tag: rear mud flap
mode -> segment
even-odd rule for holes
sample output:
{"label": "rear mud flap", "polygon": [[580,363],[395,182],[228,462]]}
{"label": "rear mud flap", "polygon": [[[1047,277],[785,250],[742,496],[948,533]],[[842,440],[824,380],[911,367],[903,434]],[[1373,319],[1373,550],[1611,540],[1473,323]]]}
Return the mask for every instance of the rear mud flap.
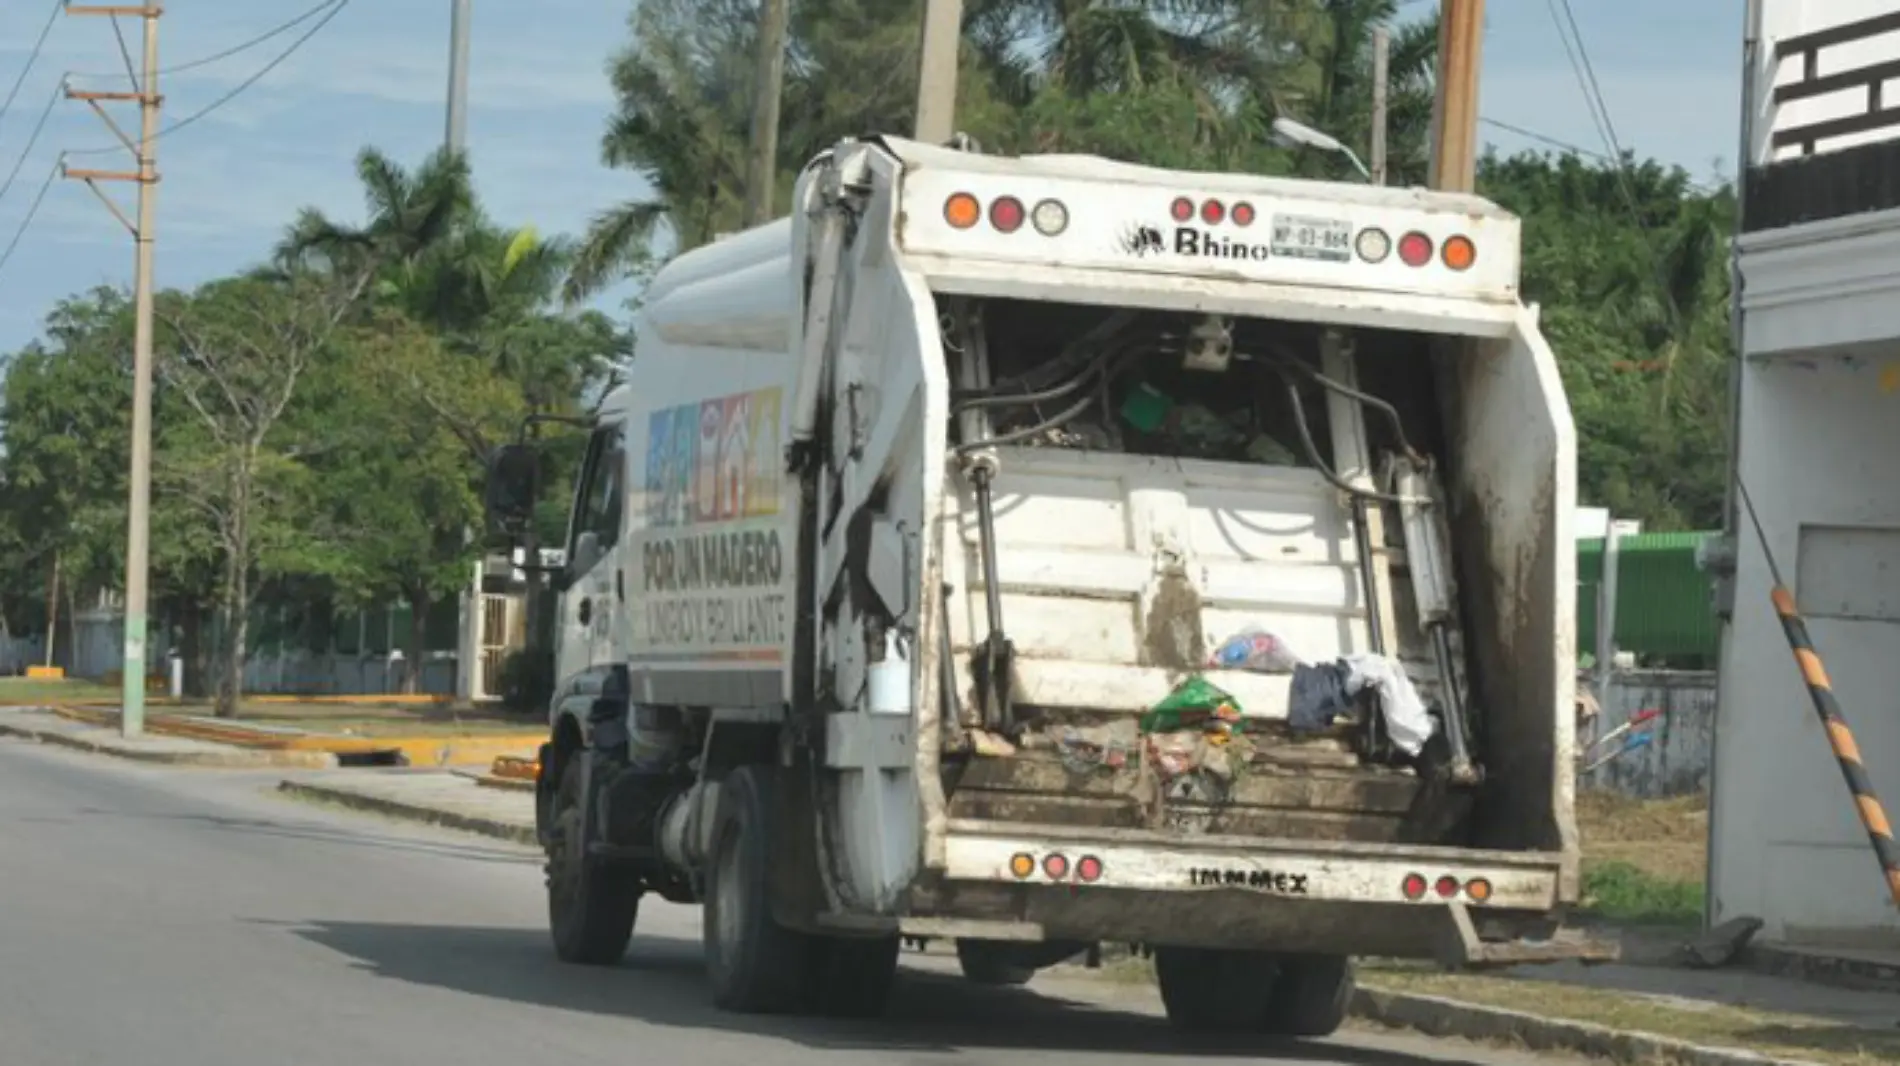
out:
{"label": "rear mud flap", "polygon": [[1445,906],[1438,954],[1440,962],[1449,969],[1484,969],[1567,961],[1595,964],[1615,962],[1621,957],[1620,942],[1591,936],[1580,930],[1562,929],[1549,939],[1520,939],[1501,941],[1486,941],[1481,938],[1468,908],[1463,902],[1453,901]]}

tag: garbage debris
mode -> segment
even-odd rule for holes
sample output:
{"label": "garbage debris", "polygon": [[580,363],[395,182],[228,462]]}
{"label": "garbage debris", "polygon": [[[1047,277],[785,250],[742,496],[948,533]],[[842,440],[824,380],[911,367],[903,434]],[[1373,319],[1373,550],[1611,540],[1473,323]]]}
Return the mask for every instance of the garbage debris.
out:
{"label": "garbage debris", "polygon": [[1236,632],[1219,645],[1210,657],[1210,665],[1218,668],[1244,670],[1257,673],[1284,674],[1293,672],[1304,660],[1281,638],[1257,626],[1249,626]]}
{"label": "garbage debris", "polygon": [[1230,694],[1197,675],[1182,682],[1166,697],[1141,716],[1138,727],[1143,734],[1171,733],[1198,728],[1227,735],[1237,732],[1244,726],[1239,702]]}
{"label": "garbage debris", "polygon": [[1289,702],[1288,726],[1298,732],[1316,732],[1330,727],[1336,719],[1350,715],[1359,696],[1369,689],[1378,694],[1378,707],[1393,745],[1409,756],[1417,756],[1436,727],[1401,664],[1389,657],[1357,653],[1327,664],[1300,664],[1294,669]]}
{"label": "garbage debris", "polygon": [[1120,770],[1140,757],[1140,738],[1136,724],[1132,719],[1119,719],[1104,725],[1062,728],[1056,738],[1056,746],[1063,765],[1072,773],[1088,773],[1103,769]]}

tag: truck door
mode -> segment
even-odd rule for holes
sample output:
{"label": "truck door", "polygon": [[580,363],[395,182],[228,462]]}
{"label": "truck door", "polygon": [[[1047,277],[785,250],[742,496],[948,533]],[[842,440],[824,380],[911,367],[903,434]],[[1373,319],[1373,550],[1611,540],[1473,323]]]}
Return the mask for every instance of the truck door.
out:
{"label": "truck door", "polygon": [[561,603],[560,640],[557,662],[559,675],[565,678],[612,659],[623,595],[619,549],[625,506],[625,435],[622,421],[602,423],[592,434],[582,466],[567,544],[567,587]]}

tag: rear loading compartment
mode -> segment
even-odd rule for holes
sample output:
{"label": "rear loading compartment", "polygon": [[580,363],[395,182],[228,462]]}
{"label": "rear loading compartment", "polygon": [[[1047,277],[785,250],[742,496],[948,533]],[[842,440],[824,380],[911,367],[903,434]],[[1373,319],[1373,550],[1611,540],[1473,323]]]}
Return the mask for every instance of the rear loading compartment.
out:
{"label": "rear loading compartment", "polygon": [[[940,300],[957,473],[947,481],[942,535],[948,642],[945,781],[952,824],[1132,834],[1188,846],[1194,837],[1564,852],[1570,828],[1556,796],[1554,701],[1512,697],[1539,687],[1521,678],[1485,678],[1483,654],[1467,658],[1467,621],[1498,607],[1487,512],[1449,494],[1464,487],[1458,442],[1472,437],[1460,343],[1414,333],[993,299]],[[1200,677],[1239,710],[1235,721],[1169,721],[1155,711]],[[1477,580],[1442,584],[1451,598],[1439,638],[1421,621],[1412,568],[1423,564]],[[1423,471],[1398,487],[1413,498],[1432,485],[1436,507],[1407,508],[1392,499],[1397,473]],[[1251,649],[1271,669],[1238,669],[1221,659],[1226,642]],[[1346,683],[1331,723],[1316,722],[1314,693]],[[1405,682],[1358,687],[1390,662]],[[1430,740],[1412,744],[1424,707]],[[1393,712],[1408,687],[1418,706]],[[1458,746],[1446,722],[1463,723]],[[1463,746],[1476,773],[1462,774]]]}

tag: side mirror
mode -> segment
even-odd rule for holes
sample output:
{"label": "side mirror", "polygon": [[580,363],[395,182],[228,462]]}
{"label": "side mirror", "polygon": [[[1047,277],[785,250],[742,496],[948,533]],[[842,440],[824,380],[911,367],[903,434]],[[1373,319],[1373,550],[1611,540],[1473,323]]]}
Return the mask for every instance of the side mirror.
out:
{"label": "side mirror", "polygon": [[533,519],[539,476],[539,462],[537,452],[527,444],[515,443],[501,446],[490,456],[485,487],[485,508],[489,527],[503,532],[517,539]]}

